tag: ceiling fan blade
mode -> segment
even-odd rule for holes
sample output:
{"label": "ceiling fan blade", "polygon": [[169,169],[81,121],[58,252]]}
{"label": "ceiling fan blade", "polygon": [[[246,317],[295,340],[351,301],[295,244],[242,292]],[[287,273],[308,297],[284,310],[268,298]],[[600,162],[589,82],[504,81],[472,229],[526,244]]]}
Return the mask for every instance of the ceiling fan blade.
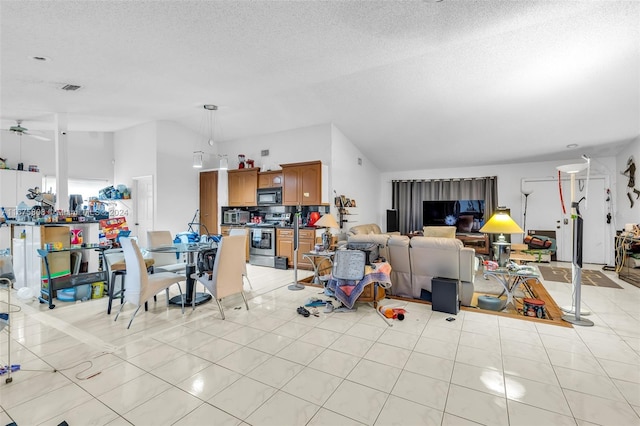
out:
{"label": "ceiling fan blade", "polygon": [[48,138],[43,136],[37,135],[27,132],[23,132],[24,135],[40,140],[45,141],[49,141],[52,140]]}

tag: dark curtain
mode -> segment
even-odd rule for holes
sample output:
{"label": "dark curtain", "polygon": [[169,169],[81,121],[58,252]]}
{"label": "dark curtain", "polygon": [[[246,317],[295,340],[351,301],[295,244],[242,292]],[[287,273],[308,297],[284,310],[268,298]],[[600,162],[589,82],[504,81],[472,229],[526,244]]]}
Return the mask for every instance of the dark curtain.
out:
{"label": "dark curtain", "polygon": [[457,179],[413,180],[392,180],[392,205],[398,212],[399,229],[401,233],[408,233],[414,231],[421,231],[423,227],[423,201],[442,200],[478,199],[485,201],[485,211],[484,220],[487,221],[493,214],[497,207],[497,176],[486,177]]}

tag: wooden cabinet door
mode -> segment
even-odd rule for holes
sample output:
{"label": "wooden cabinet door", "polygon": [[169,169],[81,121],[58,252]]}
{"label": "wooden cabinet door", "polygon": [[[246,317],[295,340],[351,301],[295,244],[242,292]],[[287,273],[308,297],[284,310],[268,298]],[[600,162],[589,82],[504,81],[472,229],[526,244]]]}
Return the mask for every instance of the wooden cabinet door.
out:
{"label": "wooden cabinet door", "polygon": [[320,164],[315,164],[302,167],[300,171],[300,178],[302,183],[300,196],[302,205],[317,205],[321,204],[321,169]]}
{"label": "wooden cabinet door", "polygon": [[300,200],[299,195],[301,191],[300,172],[300,167],[283,167],[282,174],[283,185],[282,188],[282,201],[283,205],[300,205]]}
{"label": "wooden cabinet door", "polygon": [[299,205],[303,206],[314,205],[320,205],[322,200],[321,187],[321,174],[322,170],[320,161],[313,161],[304,163],[286,164],[282,164],[283,182],[282,186],[283,190],[283,205]]}
{"label": "wooden cabinet door", "polygon": [[303,258],[303,254],[313,251],[315,244],[315,230],[304,229],[299,231],[298,260],[298,267],[306,269],[312,269],[312,265],[309,260]]}
{"label": "wooden cabinet door", "polygon": [[243,206],[242,201],[243,197],[242,190],[242,183],[241,176],[238,174],[228,172],[228,202],[229,206]]}
{"label": "wooden cabinet door", "polygon": [[257,189],[257,169],[241,169],[237,170],[230,170],[228,173],[228,186],[229,206],[239,207],[250,206],[255,206],[257,203],[256,193]]}
{"label": "wooden cabinet door", "polygon": [[217,214],[218,210],[217,197],[218,175],[218,171],[210,171],[206,172],[201,172],[199,178],[199,201],[200,223],[204,226],[200,233],[202,234],[207,231],[211,234],[216,234],[218,229],[218,221]]}
{"label": "wooden cabinet door", "polygon": [[282,257],[287,257],[287,262],[289,266],[293,266],[293,231],[288,229],[285,230],[277,229],[276,234],[276,255]]}
{"label": "wooden cabinet door", "polygon": [[274,188],[282,186],[282,171],[270,171],[268,172],[264,172],[258,173],[258,189],[265,188]]}
{"label": "wooden cabinet door", "polygon": [[242,185],[243,191],[243,202],[245,206],[253,206],[257,205],[257,169],[253,169],[253,170],[243,173]]}

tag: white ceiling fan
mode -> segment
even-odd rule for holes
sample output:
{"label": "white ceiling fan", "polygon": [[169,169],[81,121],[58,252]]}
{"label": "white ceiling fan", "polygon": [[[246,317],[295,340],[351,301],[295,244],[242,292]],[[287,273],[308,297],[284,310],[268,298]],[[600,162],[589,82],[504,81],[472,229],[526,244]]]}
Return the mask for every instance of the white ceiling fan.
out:
{"label": "white ceiling fan", "polygon": [[36,134],[30,131],[26,128],[21,126],[22,120],[16,120],[16,124],[15,126],[11,126],[8,130],[9,131],[20,136],[24,135],[27,136],[40,140],[47,141],[52,140],[44,136]]}

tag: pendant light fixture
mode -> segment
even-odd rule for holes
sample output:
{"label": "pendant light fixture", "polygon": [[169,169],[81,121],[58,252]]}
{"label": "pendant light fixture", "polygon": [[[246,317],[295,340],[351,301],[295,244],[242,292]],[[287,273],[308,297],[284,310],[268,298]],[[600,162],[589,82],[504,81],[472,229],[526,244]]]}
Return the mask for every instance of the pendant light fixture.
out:
{"label": "pendant light fixture", "polygon": [[[209,104],[204,104],[203,108],[208,112],[207,117],[208,136],[207,143],[209,146],[213,147],[215,143],[214,136],[214,114],[218,109],[217,105]],[[204,151],[198,150],[193,152],[193,168],[203,168]]]}

